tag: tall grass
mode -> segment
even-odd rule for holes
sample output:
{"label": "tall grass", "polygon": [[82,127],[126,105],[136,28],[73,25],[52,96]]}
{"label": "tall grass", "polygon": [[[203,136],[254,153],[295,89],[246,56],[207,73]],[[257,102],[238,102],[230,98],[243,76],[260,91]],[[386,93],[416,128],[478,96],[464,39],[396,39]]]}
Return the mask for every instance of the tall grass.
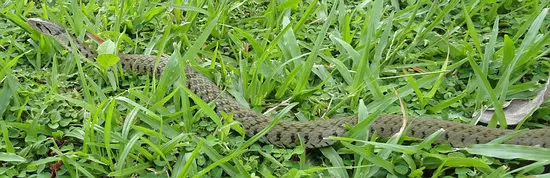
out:
{"label": "tall grass", "polygon": [[[391,174],[398,177],[449,176],[521,176],[543,173],[549,162],[539,155],[547,154],[547,149],[495,144],[477,145],[462,149],[451,149],[449,145],[433,145],[442,130],[410,146],[407,138],[395,137],[384,143],[368,132],[368,126],[382,113],[404,113],[409,116],[423,116],[459,122],[473,122],[470,114],[486,105],[497,108],[496,114],[489,127],[507,127],[502,108],[505,101],[515,96],[531,96],[547,77],[550,66],[548,60],[548,2],[487,2],[450,0],[446,1],[330,1],[322,0],[300,1],[224,1],[204,0],[159,2],[158,1],[73,1],[63,2],[7,1],[1,9],[0,56],[0,127],[2,136],[0,147],[1,174],[8,177],[45,176],[56,174],[62,177],[139,176],[188,177],[298,177],[302,176],[361,177]],[[92,60],[85,59],[75,50],[66,50],[54,41],[33,31],[24,21],[30,17],[41,17],[64,25],[77,38],[95,49],[100,45],[85,37],[86,30],[115,43],[106,50],[170,57],[169,67],[161,77],[143,76],[124,71],[117,65],[105,69]],[[256,142],[280,119],[312,120],[338,117],[342,115],[359,115],[360,121],[345,137],[327,138],[341,140],[335,146],[314,150],[304,148],[284,149]],[[190,64],[238,100],[240,104],[276,118],[274,123],[252,138],[244,137],[244,131],[230,113],[216,114],[212,103],[206,103],[187,89],[183,68]],[[550,118],[543,116],[530,125],[544,125]],[[517,158],[536,161],[530,162],[511,160]]]}

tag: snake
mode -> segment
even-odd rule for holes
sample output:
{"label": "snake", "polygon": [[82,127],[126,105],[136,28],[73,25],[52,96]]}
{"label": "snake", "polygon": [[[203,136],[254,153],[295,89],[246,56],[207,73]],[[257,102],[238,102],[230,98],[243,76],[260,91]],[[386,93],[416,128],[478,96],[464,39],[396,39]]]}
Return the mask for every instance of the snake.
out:
{"label": "snake", "polygon": [[[283,119],[278,122],[262,137],[258,141],[262,143],[284,148],[294,148],[303,144],[307,148],[319,148],[331,146],[336,143],[337,139],[327,139],[331,136],[343,137],[349,129],[358,123],[358,115],[329,119],[320,119],[304,121],[299,121]],[[251,137],[257,134],[270,125],[273,119],[238,103],[233,97],[220,89],[207,77],[188,65],[184,70],[188,89],[207,103],[214,102],[216,113],[231,113],[236,121],[241,123],[247,137]],[[497,128],[492,128],[478,125],[461,123],[431,118],[412,118],[407,124],[406,136],[424,139],[442,128],[445,132],[437,139],[435,143],[446,143],[454,147],[466,147],[473,144],[487,144],[493,140],[520,131]],[[54,22],[38,18],[28,18],[27,23],[35,30],[44,35],[52,38],[70,51],[75,44],[77,50],[85,57],[91,60],[95,60],[97,56],[92,50],[73,36],[62,26]],[[125,71],[134,72],[139,74],[160,75],[167,66],[169,59],[161,56],[157,63],[157,56],[141,54],[119,54],[119,62]],[[527,130],[512,137],[503,142],[505,144],[522,145],[536,147],[550,148],[550,128],[545,128]],[[402,115],[388,114],[382,114],[369,124],[370,131],[377,133],[381,138],[389,138],[401,131],[404,120]]]}

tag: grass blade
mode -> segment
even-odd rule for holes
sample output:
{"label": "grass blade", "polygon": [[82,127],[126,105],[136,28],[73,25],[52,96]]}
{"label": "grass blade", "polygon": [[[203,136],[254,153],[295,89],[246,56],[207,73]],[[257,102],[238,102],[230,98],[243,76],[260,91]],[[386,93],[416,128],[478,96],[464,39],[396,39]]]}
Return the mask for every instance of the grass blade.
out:
{"label": "grass blade", "polygon": [[313,65],[314,60],[317,58],[317,55],[322,44],[323,39],[324,39],[330,25],[331,25],[335,18],[336,14],[336,4],[333,4],[328,18],[324,24],[315,41],[315,45],[311,51],[311,52],[306,61],[301,67],[301,72],[298,79],[296,86],[294,90],[294,95],[297,95],[305,89],[309,79]]}

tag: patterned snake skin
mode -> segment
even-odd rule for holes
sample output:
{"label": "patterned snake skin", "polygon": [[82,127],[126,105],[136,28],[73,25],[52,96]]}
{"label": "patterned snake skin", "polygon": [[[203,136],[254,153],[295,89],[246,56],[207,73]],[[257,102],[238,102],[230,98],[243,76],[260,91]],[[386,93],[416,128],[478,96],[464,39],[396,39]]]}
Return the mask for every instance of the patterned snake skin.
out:
{"label": "patterned snake skin", "polygon": [[[306,148],[316,148],[329,146],[335,144],[336,140],[324,139],[330,136],[342,136],[348,131],[344,126],[348,124],[355,125],[357,121],[357,116],[326,120],[302,121],[282,120],[259,141],[281,147],[291,148],[299,145],[298,134],[304,139]],[[206,102],[215,102],[217,112],[233,113],[236,120],[242,123],[248,137],[255,135],[271,123],[272,119],[257,112],[238,104],[234,98],[223,92],[212,82],[208,78],[188,66],[185,70],[186,74],[188,87]],[[429,118],[416,118],[409,123],[407,135],[419,138],[424,138],[440,129],[445,129],[445,134],[439,138],[438,143],[448,143],[455,147],[463,147],[472,144],[482,144],[507,134],[513,133],[516,131],[457,123]],[[36,18],[30,18],[27,22],[33,28],[43,34],[53,38],[70,50],[71,45],[69,41],[73,39],[62,26],[48,21]],[[120,54],[120,62],[125,70],[145,74],[150,74],[154,71],[156,56],[135,54]],[[511,144],[550,148],[550,129],[532,129],[505,142]],[[377,132],[383,137],[389,137],[398,132],[402,124],[402,117],[398,115],[382,115],[371,124],[371,130]],[[86,58],[95,59],[95,54],[84,45],[75,40],[78,49]],[[163,71],[168,62],[168,58],[161,58],[157,66],[157,75]]]}

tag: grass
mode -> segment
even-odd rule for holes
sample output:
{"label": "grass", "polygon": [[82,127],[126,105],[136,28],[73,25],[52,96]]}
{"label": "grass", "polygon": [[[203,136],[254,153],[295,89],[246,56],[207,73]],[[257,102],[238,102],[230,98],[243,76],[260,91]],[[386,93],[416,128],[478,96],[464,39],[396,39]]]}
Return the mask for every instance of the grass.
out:
{"label": "grass", "polygon": [[[49,2],[21,1],[4,1],[0,15],[0,110],[0,126],[2,138],[0,142],[0,176],[5,177],[48,177],[55,173],[58,177],[145,176],[172,177],[361,177],[371,176],[414,177],[508,177],[547,174],[549,162],[547,149],[489,144],[456,149],[444,144],[432,144],[441,132],[435,133],[427,139],[410,144],[398,139],[374,142],[365,132],[369,123],[380,113],[401,113],[400,98],[408,116],[423,116],[472,124],[471,114],[486,105],[497,108],[497,115],[488,127],[495,127],[498,121],[505,128],[501,104],[513,97],[533,97],[548,77],[550,69],[549,50],[550,39],[547,1],[397,1],[330,1],[322,0],[300,1],[216,1],[208,0],[186,1],[176,0],[171,2],[131,1],[53,1]],[[186,89],[182,73],[183,61],[189,61],[243,105],[280,119],[313,120],[357,114],[366,120],[351,129],[347,137],[332,138],[342,142],[331,147],[313,150],[304,148],[284,149],[256,142],[261,135],[249,138],[243,136],[244,131],[231,115],[215,115],[212,105],[201,100]],[[115,65],[106,70],[112,59],[107,57],[100,65],[88,60],[31,30],[24,20],[31,17],[42,17],[62,24],[77,37],[96,49],[99,45],[84,37],[87,30],[115,43],[101,47],[103,51],[109,51],[170,56],[171,66],[161,77],[151,77],[125,72]],[[539,128],[549,124],[549,109],[547,101],[523,126],[527,128]]]}

